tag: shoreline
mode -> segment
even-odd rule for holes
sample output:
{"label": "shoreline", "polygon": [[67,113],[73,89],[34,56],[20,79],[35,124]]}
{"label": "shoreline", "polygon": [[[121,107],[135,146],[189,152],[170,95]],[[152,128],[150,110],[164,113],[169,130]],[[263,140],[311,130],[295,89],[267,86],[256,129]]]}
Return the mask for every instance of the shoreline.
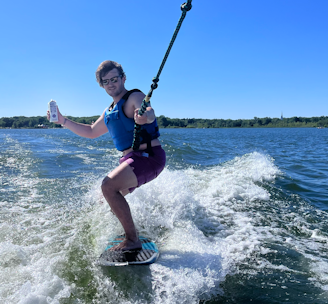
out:
{"label": "shoreline", "polygon": [[[159,129],[277,129],[294,128],[292,129],[299,128],[303,128],[301,129],[308,128],[324,129],[327,127],[311,126],[266,126],[246,127],[177,127],[173,126],[171,127],[167,127],[159,126]],[[0,127],[0,130],[3,130],[8,129],[6,130],[12,129],[16,130],[20,129],[24,129],[24,130],[28,129],[33,130],[42,130],[57,129],[55,130],[62,129],[66,129],[68,128],[60,127],[42,128],[24,127],[18,128],[8,127],[2,128],[4,127]]]}

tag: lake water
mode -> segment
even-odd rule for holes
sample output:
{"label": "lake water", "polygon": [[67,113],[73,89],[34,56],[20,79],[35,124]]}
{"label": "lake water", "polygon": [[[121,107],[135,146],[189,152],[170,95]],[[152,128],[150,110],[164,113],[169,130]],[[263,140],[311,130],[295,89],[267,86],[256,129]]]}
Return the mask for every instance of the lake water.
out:
{"label": "lake water", "polygon": [[187,303],[328,303],[328,129],[161,129],[162,145],[167,153],[167,166],[159,177],[126,197],[130,205],[139,232],[157,242],[161,253],[159,260],[150,266],[98,267],[96,261],[104,249],[109,238],[123,231],[102,195],[100,187],[102,180],[118,163],[120,153],[115,150],[109,135],[93,140],[81,138],[67,130],[0,130],[0,303],[40,304],[47,303]]}

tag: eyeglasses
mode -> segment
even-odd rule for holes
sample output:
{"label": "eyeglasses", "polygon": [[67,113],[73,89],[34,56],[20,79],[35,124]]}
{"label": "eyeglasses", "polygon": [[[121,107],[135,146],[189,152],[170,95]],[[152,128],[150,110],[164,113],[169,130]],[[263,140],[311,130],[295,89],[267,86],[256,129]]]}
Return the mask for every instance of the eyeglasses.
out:
{"label": "eyeglasses", "polygon": [[123,77],[122,73],[121,75],[115,76],[109,79],[102,80],[102,84],[104,85],[108,85],[110,83],[115,83],[117,82],[119,77],[123,78],[121,77]]}

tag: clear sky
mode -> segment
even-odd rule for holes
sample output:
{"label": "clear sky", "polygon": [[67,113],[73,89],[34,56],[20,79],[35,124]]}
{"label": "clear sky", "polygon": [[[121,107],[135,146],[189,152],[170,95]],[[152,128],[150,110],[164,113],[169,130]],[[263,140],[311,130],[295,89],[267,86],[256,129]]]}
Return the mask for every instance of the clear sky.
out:
{"label": "clear sky", "polygon": [[[285,117],[300,116],[307,117],[328,115],[328,0],[323,0],[192,0],[193,8],[188,12],[160,78],[159,87],[155,90],[151,101],[157,116],[162,115],[172,118],[198,118],[249,119],[255,117],[280,117],[282,111]],[[161,63],[181,14],[180,6],[185,0],[142,1],[130,0],[119,1],[79,0],[29,0],[1,1],[0,13],[0,117],[46,115],[47,103],[52,99],[56,100],[62,114],[74,116],[87,116],[100,115],[112,100],[95,81],[95,71],[101,62],[108,59],[121,63],[127,75],[126,89],[138,88],[147,93]]]}

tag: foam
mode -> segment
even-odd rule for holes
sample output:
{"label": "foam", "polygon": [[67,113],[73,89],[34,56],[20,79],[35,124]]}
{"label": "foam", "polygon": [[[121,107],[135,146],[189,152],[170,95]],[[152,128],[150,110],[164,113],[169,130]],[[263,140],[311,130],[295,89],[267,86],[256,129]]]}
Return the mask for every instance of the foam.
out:
{"label": "foam", "polygon": [[[270,200],[270,194],[254,182],[271,181],[280,173],[269,157],[255,153],[205,171],[190,168],[186,170],[179,170],[173,171],[165,169],[161,175],[146,187],[142,187],[136,190],[133,195],[127,195],[131,210],[140,233],[148,236],[157,242],[161,249],[161,255],[159,260],[151,266],[154,303],[197,303],[197,299],[205,300],[222,293],[219,285],[228,273],[233,274],[236,269],[236,264],[241,263],[258,251],[268,253],[267,249],[262,247],[258,234],[248,214],[244,212],[239,212],[231,205],[237,200],[251,202],[255,200]],[[92,230],[95,235],[103,230],[118,233],[123,231],[113,215],[103,214],[108,205],[103,205],[90,217],[94,217]],[[101,253],[106,243],[106,239],[103,235],[96,240],[98,244],[97,253]],[[229,223],[223,219],[224,225],[220,221],[220,217],[229,219]],[[98,217],[103,217],[103,222]],[[242,184],[246,181],[247,185]]]}

